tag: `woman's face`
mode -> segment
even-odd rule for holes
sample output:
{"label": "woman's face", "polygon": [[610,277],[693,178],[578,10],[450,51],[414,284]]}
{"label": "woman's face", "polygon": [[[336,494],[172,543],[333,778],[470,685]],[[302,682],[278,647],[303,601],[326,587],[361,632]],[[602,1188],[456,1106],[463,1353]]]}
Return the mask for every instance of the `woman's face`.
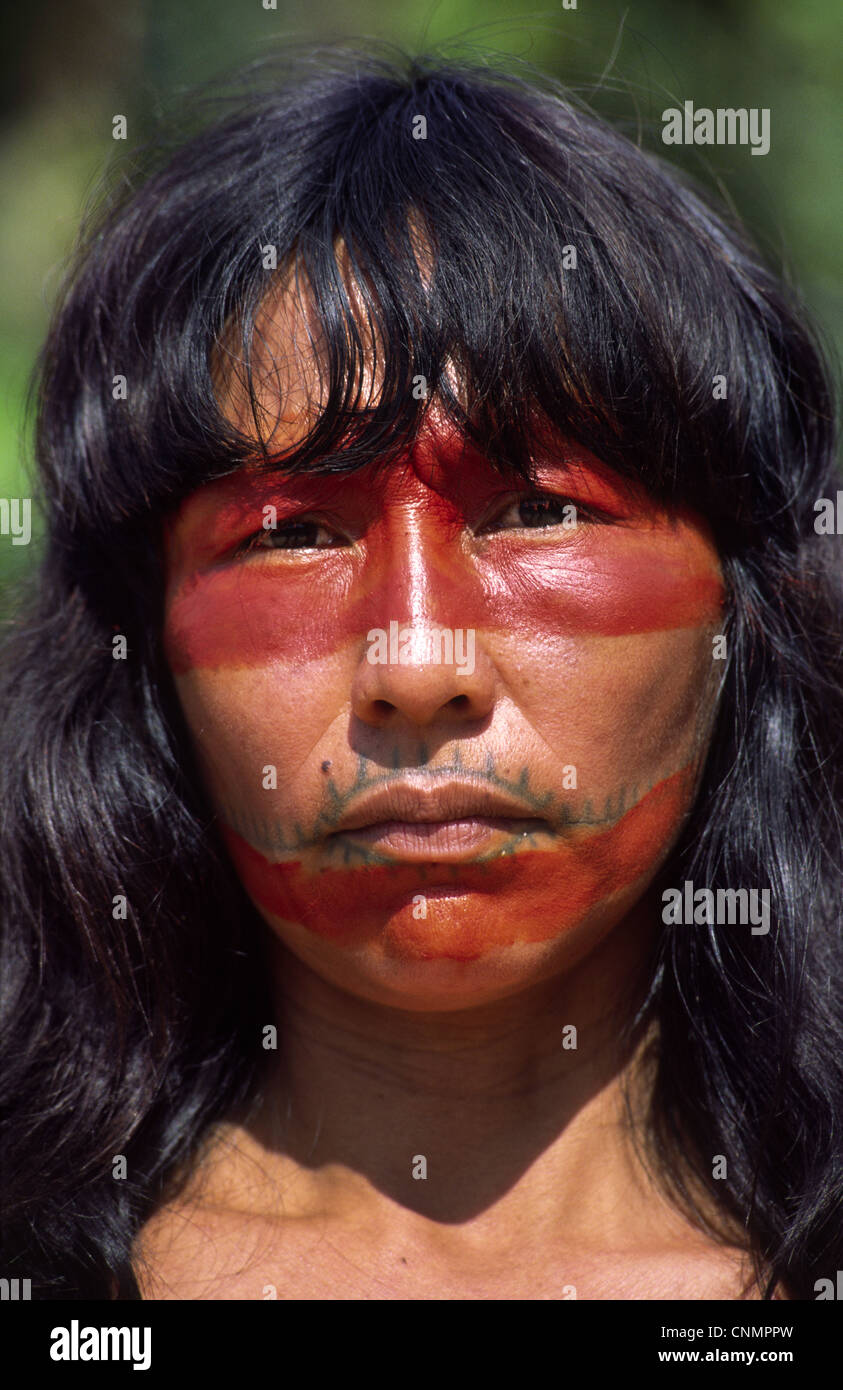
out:
{"label": "woman's face", "polygon": [[[166,528],[165,648],[207,786],[236,870],[260,914],[291,951],[325,979],[366,999],[416,1010],[457,1009],[500,999],[574,966],[599,946],[638,902],[677,838],[708,741],[719,682],[712,638],[719,632],[723,586],[716,548],[700,517],[664,511],[575,445],[541,457],[536,488],[500,475],[430,410],[415,446],[398,463],[342,476],[271,476],[250,467],[192,494]],[[264,340],[285,368],[264,378],[264,404],[279,414],[276,389],[283,384],[285,404],[270,441],[276,450],[290,449],[307,428],[317,377],[287,309],[264,330]],[[226,413],[242,425],[245,404],[232,387]]]}

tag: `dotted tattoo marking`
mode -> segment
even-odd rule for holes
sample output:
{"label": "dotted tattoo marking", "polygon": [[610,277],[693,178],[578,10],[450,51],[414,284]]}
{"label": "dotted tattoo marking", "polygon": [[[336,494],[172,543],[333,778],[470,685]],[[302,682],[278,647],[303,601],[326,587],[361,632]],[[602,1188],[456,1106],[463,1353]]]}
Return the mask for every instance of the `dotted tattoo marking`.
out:
{"label": "dotted tattoo marking", "polygon": [[[230,805],[222,808],[222,820],[253,848],[268,856],[293,856],[318,845],[330,848],[338,855],[343,866],[354,864],[396,866],[395,857],[338,835],[332,846],[326,845],[325,836],[331,834],[355,799],[364,792],[382,785],[394,783],[394,772],[371,773],[369,760],[360,755],[355,780],[345,791],[340,791],[333,777],[328,777],[324,791],[330,803],[317,815],[308,831],[297,822],[286,830],[279,821],[240,811]],[[477,856],[475,864],[513,854],[519,850],[541,848],[541,841],[559,831],[570,829],[613,826],[663,779],[659,776],[641,792],[638,784],[622,786],[616,796],[607,795],[601,814],[596,814],[591,799],[586,799],[579,814],[575,814],[551,791],[539,794],[530,787],[529,768],[523,767],[518,780],[510,780],[497,772],[492,754],[487,755],[484,769],[467,769],[458,751],[450,767],[428,769],[428,777],[439,779],[468,776],[517,798],[538,818],[551,816],[555,828],[517,831],[511,834],[502,846]],[[401,765],[396,748],[392,766],[397,770]],[[428,761],[423,747],[421,763]]]}

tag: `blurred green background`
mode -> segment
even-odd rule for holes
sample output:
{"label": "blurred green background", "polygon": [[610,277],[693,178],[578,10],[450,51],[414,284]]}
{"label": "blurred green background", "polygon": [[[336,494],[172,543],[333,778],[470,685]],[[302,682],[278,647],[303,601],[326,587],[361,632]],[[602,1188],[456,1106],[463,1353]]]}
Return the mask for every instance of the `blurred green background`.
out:
{"label": "blurred green background", "polygon": [[[0,280],[0,497],[28,496],[32,446],[23,425],[27,383],[82,211],[110,160],[128,150],[111,139],[113,114],[128,116],[129,146],[161,106],[172,107],[181,91],[254,57],[286,36],[319,40],[374,37],[416,52],[440,45],[463,56],[477,49],[515,55],[559,77],[632,134],[719,187],[749,225],[769,257],[799,285],[834,355],[843,347],[843,280],[839,253],[843,205],[843,90],[840,79],[843,9],[838,0],[636,0],[578,0],[574,10],[557,3],[536,9],[520,0],[449,0],[418,4],[388,0],[278,0],[274,10],[267,0],[30,0],[7,8],[0,23]],[[664,147],[660,140],[662,109],[690,98],[699,106],[770,107],[771,153],[752,158],[748,147]],[[15,546],[0,535],[0,594],[31,561],[35,546]]]}

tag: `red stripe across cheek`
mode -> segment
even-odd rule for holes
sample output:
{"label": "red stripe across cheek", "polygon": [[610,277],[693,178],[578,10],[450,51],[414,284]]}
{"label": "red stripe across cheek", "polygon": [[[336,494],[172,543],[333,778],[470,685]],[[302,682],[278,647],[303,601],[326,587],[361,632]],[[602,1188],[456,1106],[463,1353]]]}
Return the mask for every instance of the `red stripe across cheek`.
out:
{"label": "red stripe across cheek", "polygon": [[[686,768],[656,785],[614,825],[604,830],[579,831],[552,850],[518,852],[483,864],[454,866],[447,875],[442,866],[377,866],[309,872],[300,862],[272,863],[228,827],[222,830],[238,875],[252,900],[272,916],[296,923],[343,949],[380,939],[386,955],[407,959],[475,959],[496,948],[522,942],[548,941],[571,929],[602,901],[631,884],[653,867],[678,826],[689,799],[692,769]],[[462,896],[430,897],[426,918],[413,917],[413,897],[450,883]]]}
{"label": "red stripe across cheek", "polygon": [[[569,547],[504,548],[481,568],[458,570],[450,553],[433,561],[424,592],[431,593],[429,621],[445,627],[511,633],[540,631],[552,637],[579,633],[611,636],[695,626],[717,620],[723,601],[723,585],[711,554],[645,533],[616,532],[612,537]],[[383,558],[358,571],[332,551],[330,559],[297,570],[272,560],[226,565],[195,573],[178,584],[168,603],[165,636],[168,659],[177,675],[197,667],[220,668],[259,666],[280,658],[298,662],[324,659],[348,643],[364,639],[368,631],[408,619],[408,604],[396,560]]]}
{"label": "red stripe across cheek", "polygon": [[[487,609],[493,624],[497,622],[505,629],[541,630],[558,636],[578,633],[613,636],[697,626],[715,621],[723,610],[724,590],[717,562],[693,544],[684,549],[680,544],[644,533],[619,533],[569,554],[563,551],[528,559],[521,553],[511,559],[499,586],[487,599]],[[506,621],[515,612],[519,622]]]}

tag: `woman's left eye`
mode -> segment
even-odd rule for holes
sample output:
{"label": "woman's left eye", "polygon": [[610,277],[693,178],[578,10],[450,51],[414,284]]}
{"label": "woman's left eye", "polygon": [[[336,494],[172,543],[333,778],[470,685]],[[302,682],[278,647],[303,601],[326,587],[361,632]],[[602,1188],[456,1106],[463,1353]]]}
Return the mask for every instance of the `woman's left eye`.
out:
{"label": "woman's left eye", "polygon": [[485,530],[522,528],[527,529],[549,528],[560,525],[572,530],[579,522],[597,521],[601,518],[593,511],[578,505],[571,498],[546,495],[537,495],[518,498],[486,525]]}

